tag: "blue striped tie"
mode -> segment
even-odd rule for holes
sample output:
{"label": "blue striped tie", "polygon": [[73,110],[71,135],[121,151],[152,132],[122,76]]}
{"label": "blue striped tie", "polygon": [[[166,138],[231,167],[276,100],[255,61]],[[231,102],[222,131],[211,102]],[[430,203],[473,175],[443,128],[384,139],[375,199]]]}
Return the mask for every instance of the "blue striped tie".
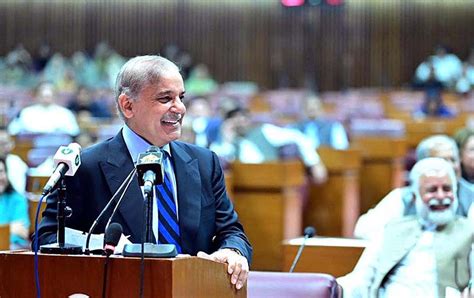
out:
{"label": "blue striped tie", "polygon": [[[156,187],[156,193],[158,208],[158,243],[173,244],[176,246],[178,253],[181,253],[180,238],[180,231],[178,222],[177,217],[177,213],[176,206],[173,194],[173,186],[169,178],[167,173],[165,172],[163,184]],[[167,158],[166,153],[164,153],[165,159]]]}

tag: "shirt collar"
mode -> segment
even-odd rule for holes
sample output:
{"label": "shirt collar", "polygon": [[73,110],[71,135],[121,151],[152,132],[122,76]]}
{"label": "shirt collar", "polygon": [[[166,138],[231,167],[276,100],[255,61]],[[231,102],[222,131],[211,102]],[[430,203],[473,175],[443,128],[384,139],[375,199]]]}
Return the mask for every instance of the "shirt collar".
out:
{"label": "shirt collar", "polygon": [[[122,134],[126,145],[130,155],[134,163],[136,163],[136,160],[139,154],[147,151],[151,144],[136,133],[125,124],[122,130]],[[170,144],[167,144],[160,148],[168,154],[168,156],[171,156]]]}

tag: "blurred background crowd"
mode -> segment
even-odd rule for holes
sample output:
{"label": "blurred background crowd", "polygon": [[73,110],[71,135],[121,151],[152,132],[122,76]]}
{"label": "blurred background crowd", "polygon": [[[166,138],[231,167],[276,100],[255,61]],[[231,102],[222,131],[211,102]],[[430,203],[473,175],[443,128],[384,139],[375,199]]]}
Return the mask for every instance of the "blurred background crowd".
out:
{"label": "blurred background crowd", "polygon": [[[305,5],[301,7],[287,7],[279,1],[239,1],[224,4],[196,1],[145,1],[141,3],[94,1],[80,3],[39,1],[26,10],[26,3],[0,1],[0,24],[6,38],[0,49],[0,222],[10,224],[12,247],[27,247],[31,231],[31,209],[42,182],[38,177],[49,177],[53,167],[52,157],[59,146],[75,141],[86,147],[116,134],[123,125],[116,112],[113,89],[118,71],[128,58],[140,54],[160,54],[175,62],[181,69],[185,83],[187,112],[183,124],[183,141],[209,148],[218,154],[225,169],[230,171],[234,162],[254,164],[298,159],[303,163],[309,184],[319,187],[331,184],[331,166],[319,150],[323,148],[344,152],[357,147],[363,137],[392,140],[404,139],[404,149],[401,158],[402,176],[371,203],[354,211],[358,216],[380,201],[392,188],[405,185],[407,172],[419,157],[415,151],[421,140],[434,134],[456,137],[460,175],[468,190],[474,193],[474,132],[474,26],[472,16],[474,5],[466,0],[450,6],[447,1],[428,1],[410,4],[403,1],[340,1],[339,5]],[[354,236],[346,230],[328,234],[335,236]],[[117,19],[127,13],[126,25],[119,25]],[[311,191],[302,191],[311,201]],[[362,147],[362,155],[371,148]],[[66,33],[71,26],[78,30]]]}

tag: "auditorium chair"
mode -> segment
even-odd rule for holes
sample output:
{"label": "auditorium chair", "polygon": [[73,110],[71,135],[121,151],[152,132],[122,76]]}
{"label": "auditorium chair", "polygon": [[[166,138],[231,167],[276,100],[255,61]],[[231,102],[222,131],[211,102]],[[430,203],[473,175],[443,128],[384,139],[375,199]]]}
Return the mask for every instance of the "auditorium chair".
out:
{"label": "auditorium chair", "polygon": [[254,271],[250,271],[248,276],[247,291],[249,298],[258,297],[283,297],[287,298],[298,297],[336,298],[341,297],[342,292],[340,287],[333,276],[327,274],[317,273],[299,273],[277,272]]}

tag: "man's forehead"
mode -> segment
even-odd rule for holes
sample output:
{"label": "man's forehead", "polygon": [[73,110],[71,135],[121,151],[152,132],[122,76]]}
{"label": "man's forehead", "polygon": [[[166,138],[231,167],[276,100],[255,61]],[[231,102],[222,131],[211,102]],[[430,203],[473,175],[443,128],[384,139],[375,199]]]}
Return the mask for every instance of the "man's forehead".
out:
{"label": "man's forehead", "polygon": [[420,184],[428,183],[436,181],[442,181],[451,184],[450,178],[448,172],[444,170],[434,169],[430,169],[423,173],[420,177]]}

